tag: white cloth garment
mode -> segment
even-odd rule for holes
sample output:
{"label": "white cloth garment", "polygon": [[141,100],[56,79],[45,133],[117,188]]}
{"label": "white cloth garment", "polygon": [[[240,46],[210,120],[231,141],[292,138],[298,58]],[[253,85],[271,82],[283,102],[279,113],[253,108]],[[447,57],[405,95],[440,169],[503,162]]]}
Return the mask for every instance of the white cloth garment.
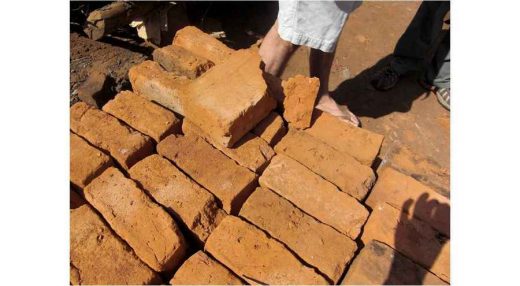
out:
{"label": "white cloth garment", "polygon": [[333,52],[344,24],[349,14],[354,10],[361,5],[361,1],[309,1],[287,0],[279,0],[279,7],[278,17],[279,29],[278,31],[281,38],[296,45],[303,45],[326,52]]}

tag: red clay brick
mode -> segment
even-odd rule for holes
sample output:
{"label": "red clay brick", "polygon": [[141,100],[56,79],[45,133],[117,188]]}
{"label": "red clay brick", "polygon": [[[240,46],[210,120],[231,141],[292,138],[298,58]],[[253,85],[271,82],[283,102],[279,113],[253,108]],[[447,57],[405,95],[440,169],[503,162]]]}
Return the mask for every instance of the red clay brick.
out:
{"label": "red clay brick", "polygon": [[193,234],[199,243],[203,244],[209,235],[214,229],[225,215],[224,211],[218,207],[216,198],[209,192],[200,186],[185,175],[176,167],[166,159],[156,154],[154,154],[144,159],[133,166],[129,171],[130,177],[142,186],[154,200],[166,208],[176,219],[184,224]]}
{"label": "red clay brick", "polygon": [[228,213],[236,214],[249,195],[255,188],[257,183],[257,179],[255,174],[246,168],[238,165],[222,153],[198,136],[189,136],[171,135],[159,143],[157,147],[158,153],[174,162],[175,164],[193,179],[215,195],[220,201],[224,210]]}
{"label": "red clay brick", "polygon": [[72,184],[76,189],[81,190],[96,177],[102,173],[107,168],[113,165],[111,158],[98,149],[88,144],[85,140],[73,133],[70,133],[70,180]]}
{"label": "red clay brick", "polygon": [[365,129],[355,127],[347,123],[341,121],[337,118],[327,113],[316,110],[313,122],[310,128],[306,129],[305,131],[336,149],[339,151],[347,153],[358,160],[362,164],[370,166],[378,154],[384,137],[382,135],[376,134]]}
{"label": "red clay brick", "polygon": [[118,238],[93,210],[88,205],[84,205],[76,209],[70,211],[70,281],[72,285],[85,284],[100,284],[98,285],[110,284],[114,285],[121,284],[160,284],[161,281],[158,275],[136,257],[132,250]]}
{"label": "red clay brick", "polygon": [[214,257],[250,283],[257,284],[328,284],[327,280],[312,269],[304,265],[283,245],[279,242],[267,236],[263,231],[239,218],[231,216],[227,216],[219,225],[210,236],[205,246],[205,250],[209,252]]}
{"label": "red clay brick", "polygon": [[222,63],[235,51],[218,40],[205,33],[193,26],[188,26],[176,32],[173,42],[173,45],[182,47],[196,55],[207,59],[218,65]]}
{"label": "red clay brick", "polygon": [[176,272],[173,278],[170,280],[170,284],[175,285],[244,285],[245,283],[238,277],[228,269],[217,261],[210,257],[202,251],[198,251],[185,261],[181,267]]}
{"label": "red clay brick", "polygon": [[311,78],[300,75],[297,75],[282,82],[283,91],[285,96],[283,101],[284,111],[283,116],[288,123],[290,127],[301,129],[309,127],[311,123],[312,116],[320,84],[319,78]]}
{"label": "red clay brick", "polygon": [[378,204],[373,210],[364,228],[362,237],[362,241],[366,244],[372,240],[376,240],[386,244],[427,269],[443,280],[449,282],[450,280],[450,241],[432,228],[427,224],[419,220],[414,218],[388,204]]}
{"label": "red clay brick", "polygon": [[166,71],[174,73],[176,75],[188,77],[190,80],[196,78],[212,67],[214,63],[207,59],[196,55],[185,49],[179,46],[170,45],[162,48],[155,49],[153,53],[153,59],[161,65]]}
{"label": "red clay brick", "polygon": [[191,121],[220,144],[227,147],[231,147],[241,138],[250,131],[276,107],[276,101],[267,94],[267,87],[260,68],[260,58],[258,54],[249,50],[239,50],[223,63],[215,66],[188,86],[184,104],[185,117]]}
{"label": "red clay brick", "polygon": [[373,185],[375,180],[375,175],[371,168],[360,163],[350,155],[338,151],[327,144],[303,131],[290,129],[288,133],[275,147],[275,151],[286,155],[297,161],[325,179],[334,184],[342,191],[352,196],[360,201],[364,199],[367,193]]}
{"label": "red clay brick", "polygon": [[240,215],[250,222],[269,233],[270,235],[283,243],[305,261],[316,268],[327,276],[335,284],[337,283],[349,261],[353,258],[357,246],[355,242],[332,228],[318,221],[300,210],[288,201],[271,191],[263,188],[257,188],[251,195],[245,203],[240,211]]}
{"label": "red clay brick", "polygon": [[355,240],[360,232],[361,227],[365,222],[368,216],[368,210],[354,198],[347,194],[340,191],[335,186],[314,173],[296,161],[282,154],[278,154],[271,161],[259,180],[261,186],[272,190],[291,202],[302,210],[320,221],[333,227],[337,230]]}
{"label": "red clay brick", "polygon": [[122,91],[112,100],[102,107],[104,111],[121,120],[133,128],[149,136],[158,142],[167,136],[174,133],[180,133],[181,129],[181,122],[174,114],[174,113],[130,91]]}
{"label": "red clay brick", "polygon": [[287,133],[287,129],[281,116],[275,112],[271,112],[268,116],[261,121],[251,132],[255,134],[267,142],[269,145],[273,146]]}
{"label": "red clay brick", "polygon": [[85,197],[90,204],[99,211],[115,232],[131,246],[137,255],[141,259],[156,271],[170,271],[179,265],[185,254],[187,247],[186,242],[178,227],[168,213],[150,199],[142,190],[138,188],[135,182],[127,178],[116,168],[110,168],[91,182],[84,190]]}
{"label": "red clay brick", "polygon": [[145,98],[171,110],[179,114],[184,115],[181,99],[184,95],[183,90],[190,81],[190,80],[185,77],[180,77],[165,71],[158,63],[151,61],[145,61],[130,68],[129,73],[129,78],[132,86],[132,90],[139,95]]}
{"label": "red clay brick", "polygon": [[248,133],[237,142],[233,148],[226,147],[220,144],[194,124],[189,120],[185,118],[183,121],[182,126],[183,133],[186,135],[200,136],[216,148],[240,165],[245,167],[256,173],[257,173],[264,169],[268,162],[275,154],[274,150],[263,140],[252,133]]}
{"label": "red clay brick", "polygon": [[91,107],[84,103],[78,102],[70,108],[70,127],[73,132],[84,138],[93,145],[109,153],[123,168],[127,169],[138,161],[152,153],[154,148],[151,138],[138,132],[123,124],[118,120],[112,116],[98,109]]}
{"label": "red clay brick", "polygon": [[[385,167],[379,174],[377,183],[366,201],[367,206],[374,208],[380,203],[387,203],[398,209],[401,209],[427,223],[441,233],[449,237],[450,235],[450,200],[442,196],[433,190],[417,181],[413,178],[405,175],[389,167]],[[402,208],[407,207],[406,201],[410,199],[416,202],[413,206],[404,209]],[[435,212],[435,216],[430,215]]]}
{"label": "red clay brick", "polygon": [[448,284],[422,267],[416,264],[407,258],[383,243],[372,240],[364,247],[353,262],[341,284],[346,285],[445,285]]}

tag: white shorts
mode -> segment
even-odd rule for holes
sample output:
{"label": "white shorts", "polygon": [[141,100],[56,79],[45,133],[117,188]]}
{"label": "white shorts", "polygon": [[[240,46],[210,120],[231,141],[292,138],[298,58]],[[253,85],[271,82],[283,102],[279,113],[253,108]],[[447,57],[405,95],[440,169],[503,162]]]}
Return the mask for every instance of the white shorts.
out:
{"label": "white shorts", "polygon": [[279,7],[278,17],[279,29],[278,31],[281,38],[296,45],[303,45],[326,52],[333,52],[344,24],[348,16],[348,14],[361,5],[361,1],[309,1],[287,0],[279,0]]}

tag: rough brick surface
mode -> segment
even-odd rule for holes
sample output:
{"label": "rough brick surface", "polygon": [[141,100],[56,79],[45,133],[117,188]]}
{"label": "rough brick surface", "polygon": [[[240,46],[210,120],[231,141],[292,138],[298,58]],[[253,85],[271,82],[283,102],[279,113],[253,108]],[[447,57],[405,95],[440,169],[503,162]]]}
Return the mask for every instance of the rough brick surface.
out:
{"label": "rough brick surface", "polygon": [[98,149],[88,144],[85,140],[73,133],[70,133],[70,180],[72,184],[76,189],[81,190],[97,176],[101,174],[108,167],[113,165],[111,158]]}
{"label": "rough brick surface", "polygon": [[181,267],[176,272],[173,278],[170,280],[170,284],[175,285],[241,285],[245,284],[241,279],[228,269],[217,261],[210,257],[202,251],[198,251],[185,261]]}
{"label": "rough brick surface", "polygon": [[283,117],[288,121],[290,127],[302,129],[310,126],[313,112],[320,84],[319,79],[315,77],[311,78],[300,75],[297,75],[282,82],[283,91],[285,96],[283,103],[284,109]]}
{"label": "rough brick surface", "polygon": [[450,244],[449,240],[436,231],[427,224],[385,203],[377,205],[373,210],[368,221],[364,227],[362,241],[366,244],[372,240],[377,240],[383,242],[433,273],[440,278],[448,282],[450,279]]}
{"label": "rough brick surface", "polygon": [[193,179],[215,195],[220,201],[224,210],[228,213],[235,214],[256,186],[257,182],[256,175],[246,168],[238,165],[222,153],[198,136],[190,136],[170,135],[158,144],[157,149],[159,154],[171,160],[181,169]]}
{"label": "rough brick surface", "polygon": [[214,63],[207,59],[196,55],[185,49],[179,46],[171,45],[161,48],[155,49],[153,53],[153,59],[161,65],[166,71],[174,73],[176,75],[189,77],[189,79],[193,79],[199,76],[212,67]]}
{"label": "rough brick surface", "polygon": [[85,204],[86,202],[77,192],[71,189],[70,190],[70,209],[75,209]]}
{"label": "rough brick surface", "polygon": [[116,168],[110,168],[94,180],[84,189],[85,197],[90,204],[99,211],[115,232],[131,246],[139,258],[156,271],[169,271],[178,266],[185,254],[187,245],[178,227],[168,213],[150,199],[142,190],[138,188],[135,182],[127,178]]}
{"label": "rough brick surface", "polygon": [[286,247],[279,242],[269,237],[261,230],[237,217],[227,216],[219,225],[210,236],[205,246],[205,250],[209,252],[214,257],[250,283],[261,284],[328,284],[328,281],[322,276],[316,273],[313,269],[303,265]]}
{"label": "rough brick surface", "polygon": [[98,67],[90,70],[88,78],[81,85],[77,90],[78,97],[84,102],[95,107],[100,108],[108,101],[113,94],[110,89],[112,83],[105,71]]}
{"label": "rough brick surface", "polygon": [[251,130],[275,108],[277,102],[267,94],[267,87],[260,68],[260,56],[252,50],[239,50],[227,59],[224,63],[217,65],[195,80],[187,88],[184,105],[185,116],[220,144],[227,147],[232,147],[237,141]]}
{"label": "rough brick surface", "polygon": [[339,151],[349,154],[363,164],[371,166],[378,154],[383,140],[383,136],[378,134],[373,133],[365,129],[355,127],[347,123],[341,121],[337,118],[327,113],[316,110],[311,127],[304,131],[328,144]]}
{"label": "rough brick surface", "polygon": [[185,77],[180,77],[165,71],[158,63],[151,61],[145,61],[130,68],[128,75],[132,86],[132,90],[139,95],[145,98],[171,110],[179,114],[184,115],[181,99],[184,95],[183,90],[190,80]]}
{"label": "rough brick surface", "polygon": [[266,141],[269,145],[273,146],[287,133],[287,129],[281,116],[275,112],[271,112],[268,116],[261,121],[251,132],[255,134]]}
{"label": "rough brick surface", "polygon": [[189,120],[185,118],[182,124],[182,130],[185,135],[199,136],[203,138],[212,145],[240,165],[245,167],[254,172],[258,172],[264,169],[268,162],[275,154],[274,150],[263,140],[252,133],[248,133],[237,142],[234,147],[230,148],[224,146],[215,141],[212,137],[207,134]]}
{"label": "rough brick surface", "polygon": [[181,121],[175,116],[173,112],[166,109],[130,91],[122,91],[112,100],[102,107],[104,111],[123,121],[133,128],[149,136],[158,142],[167,136],[174,133],[180,133],[181,129]]}
{"label": "rough brick surface", "polygon": [[148,193],[156,201],[167,209],[176,219],[184,224],[193,234],[199,243],[203,244],[209,235],[214,229],[225,215],[224,211],[218,207],[216,198],[213,195],[186,176],[176,167],[166,159],[156,154],[154,154],[144,159],[133,166],[129,171],[131,178],[138,182]]}
{"label": "rough brick surface", "polygon": [[[387,203],[398,209],[401,209],[413,215],[423,221],[427,223],[441,233],[449,237],[450,235],[450,200],[442,196],[433,190],[409,176],[403,174],[389,167],[385,167],[379,174],[378,180],[370,195],[366,201],[367,205],[374,209],[380,203]],[[411,205],[405,202],[410,199],[417,203]],[[434,217],[431,213],[435,213]]]}
{"label": "rough brick surface", "polygon": [[114,285],[121,284],[161,284],[159,276],[137,258],[131,249],[119,239],[93,210],[88,205],[84,205],[74,210],[70,211],[70,274],[71,284],[75,285],[82,284],[110,284]]}
{"label": "rough brick surface", "polygon": [[332,184],[317,175],[299,163],[284,155],[278,154],[271,161],[259,180],[261,186],[271,189],[294,204],[299,208],[312,216],[318,220],[333,227],[337,230],[347,235],[352,239],[356,239],[360,232],[361,227],[365,222],[368,216],[368,210],[354,198],[347,194],[340,191]]}
{"label": "rough brick surface", "polygon": [[325,143],[303,131],[290,129],[288,133],[275,147],[275,151],[286,155],[297,161],[325,179],[334,184],[342,191],[354,197],[359,200],[363,200],[375,181],[375,175],[371,168],[360,163],[350,155],[336,150]]}
{"label": "rough brick surface", "polygon": [[370,241],[361,251],[353,262],[342,282],[343,285],[445,285],[446,283],[422,267],[416,264],[407,258],[383,243],[376,241]]}
{"label": "rough brick surface", "polygon": [[277,239],[283,243],[305,261],[316,268],[327,276],[336,285],[347,264],[352,258],[357,247],[355,242],[332,228],[318,221],[300,210],[288,201],[271,191],[263,188],[257,188],[248,199],[240,211],[240,215],[253,224],[266,231],[273,237]]}
{"label": "rough brick surface", "polygon": [[173,41],[173,45],[182,47],[196,55],[207,59],[216,64],[222,64],[234,51],[218,40],[205,33],[193,26],[188,26],[178,31],[177,31]]}
{"label": "rough brick surface", "polygon": [[109,153],[123,168],[127,169],[138,161],[152,153],[154,147],[151,138],[136,131],[123,124],[112,116],[98,109],[91,107],[84,103],[78,102],[70,108],[70,127],[73,132],[84,138],[93,145]]}

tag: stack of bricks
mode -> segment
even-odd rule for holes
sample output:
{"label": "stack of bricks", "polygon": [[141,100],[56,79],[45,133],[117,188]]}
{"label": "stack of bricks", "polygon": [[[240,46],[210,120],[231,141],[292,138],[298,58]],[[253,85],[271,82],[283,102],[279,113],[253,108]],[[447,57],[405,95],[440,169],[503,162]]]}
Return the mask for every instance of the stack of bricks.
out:
{"label": "stack of bricks", "polygon": [[[70,283],[75,284],[375,284],[387,282],[407,284],[444,284],[449,282],[449,201],[426,186],[390,168],[385,168],[377,181],[372,166],[382,144],[383,136],[347,124],[331,116],[313,110],[318,84],[315,79],[297,78],[283,83],[262,74],[258,53],[253,49],[235,51],[194,27],[187,27],[178,31],[172,45],[155,50],[152,61],[143,62],[129,71],[133,91],[123,91],[99,109],[80,102],[71,107],[71,169],[71,230]],[[273,82],[281,83],[284,88],[272,87]],[[414,207],[407,199],[418,201]]]}

